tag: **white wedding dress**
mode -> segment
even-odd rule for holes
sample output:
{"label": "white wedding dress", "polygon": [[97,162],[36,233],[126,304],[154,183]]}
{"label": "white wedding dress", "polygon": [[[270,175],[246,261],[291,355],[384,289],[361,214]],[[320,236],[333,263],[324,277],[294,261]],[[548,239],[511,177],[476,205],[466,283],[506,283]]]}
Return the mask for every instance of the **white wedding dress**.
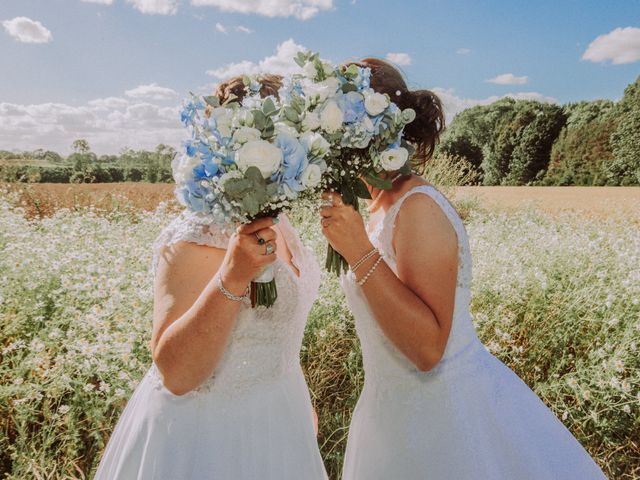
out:
{"label": "white wedding dress", "polygon": [[557,417],[516,374],[486,350],[476,335],[470,312],[471,260],[468,240],[462,220],[444,196],[434,187],[425,185],[412,188],[396,201],[369,235],[373,244],[379,248],[387,264],[397,274],[392,238],[395,218],[403,202],[409,195],[418,193],[428,195],[442,208],[455,229],[459,244],[459,267],[452,327],[443,358],[432,371],[421,372],[387,339],[376,321],[352,272],[342,276],[341,282],[354,317],[362,348],[365,377],[363,390],[354,410],[348,438],[343,469],[343,480],[586,480],[606,478],[598,466]]}
{"label": "white wedding dress", "polygon": [[[320,269],[309,248],[303,245],[285,215],[280,215],[279,227],[292,255],[292,263],[299,269],[300,277],[282,258],[274,261],[278,298],[271,308],[259,307],[252,309],[248,301],[244,301],[222,358],[211,377],[197,389],[180,396],[173,394],[162,384],[156,365],[152,363],[123,410],[104,451],[94,479],[103,480],[325,480],[327,476],[319,451],[313,425],[313,416],[310,395],[301,369],[299,353],[308,312],[316,296],[320,281]],[[225,249],[230,236],[186,209],[162,231],[155,242],[152,269],[154,276],[160,246],[184,240]]]}

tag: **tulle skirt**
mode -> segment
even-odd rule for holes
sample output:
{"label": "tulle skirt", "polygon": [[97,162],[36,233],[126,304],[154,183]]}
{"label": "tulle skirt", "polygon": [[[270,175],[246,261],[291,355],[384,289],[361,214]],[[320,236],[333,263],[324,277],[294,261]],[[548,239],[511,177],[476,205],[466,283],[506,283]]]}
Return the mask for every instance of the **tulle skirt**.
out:
{"label": "tulle skirt", "polygon": [[194,396],[173,394],[159,382],[152,366],[138,385],[121,414],[104,451],[95,476],[95,480],[293,480],[325,480],[327,476],[317,445],[309,393],[300,366],[274,381],[253,385],[240,396],[221,395],[216,389]]}
{"label": "tulle skirt", "polygon": [[490,353],[478,342],[464,361],[455,362],[440,371],[424,375],[424,382],[414,385],[398,380],[365,374],[365,386],[355,408],[349,433],[343,469],[343,480],[462,480],[473,479],[506,480],[586,480],[606,478],[595,462],[555,415],[517,375]]}

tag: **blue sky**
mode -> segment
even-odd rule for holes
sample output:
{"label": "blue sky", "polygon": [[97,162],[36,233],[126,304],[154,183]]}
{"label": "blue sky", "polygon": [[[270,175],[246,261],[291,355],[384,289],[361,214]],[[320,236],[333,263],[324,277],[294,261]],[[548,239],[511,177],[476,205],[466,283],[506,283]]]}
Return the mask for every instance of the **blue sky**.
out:
{"label": "blue sky", "polygon": [[0,148],[13,149],[51,148],[67,154],[73,138],[87,138],[98,153],[115,153],[125,146],[148,149],[161,142],[177,145],[184,135],[175,110],[187,91],[208,92],[223,77],[245,70],[265,69],[287,71],[292,68],[287,59],[297,48],[308,48],[335,62],[367,56],[387,57],[399,62],[412,88],[433,88],[444,100],[449,118],[465,107],[489,102],[504,95],[564,102],[599,98],[620,99],[624,88],[640,74],[640,0],[548,0],[531,2],[522,0],[426,0],[420,1],[338,0],[0,0],[0,56],[3,68],[0,84]]}

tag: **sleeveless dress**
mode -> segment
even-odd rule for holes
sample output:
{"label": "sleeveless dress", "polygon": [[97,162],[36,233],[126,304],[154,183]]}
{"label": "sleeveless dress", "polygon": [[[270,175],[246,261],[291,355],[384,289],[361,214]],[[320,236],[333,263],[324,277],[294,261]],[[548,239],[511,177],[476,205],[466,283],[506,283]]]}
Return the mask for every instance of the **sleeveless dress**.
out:
{"label": "sleeveless dress", "polygon": [[462,480],[471,479],[504,480],[586,480],[606,478],[595,462],[555,415],[517,375],[488,351],[479,340],[472,322],[470,307],[472,274],[469,241],[461,219],[442,193],[428,184],[411,188],[394,203],[369,235],[372,242],[380,251],[389,267],[397,274],[396,257],[391,243],[396,216],[403,202],[410,194],[426,194],[439,205],[455,228],[458,239],[458,274],[452,327],[443,357],[436,367],[426,373],[418,370],[384,335],[351,271],[341,277],[341,282],[354,317],[362,349],[365,378],[363,390],[354,410],[348,438],[343,468],[343,480]]}
{"label": "sleeveless dress", "polygon": [[[197,388],[183,395],[175,395],[164,386],[153,362],[133,393],[121,414],[104,451],[94,480],[300,480],[325,480],[327,476],[319,451],[313,425],[312,404],[300,363],[299,356],[306,320],[320,283],[320,269],[309,248],[303,245],[285,215],[280,215],[279,226],[292,256],[292,262],[300,272],[299,278],[288,263],[278,258],[274,263],[278,297],[272,308],[260,307],[252,309],[248,300],[243,301],[225,351],[212,376]],[[164,229],[155,241],[152,271],[154,277],[160,247],[182,240],[226,249],[231,233],[209,223],[197,213],[184,210]]]}

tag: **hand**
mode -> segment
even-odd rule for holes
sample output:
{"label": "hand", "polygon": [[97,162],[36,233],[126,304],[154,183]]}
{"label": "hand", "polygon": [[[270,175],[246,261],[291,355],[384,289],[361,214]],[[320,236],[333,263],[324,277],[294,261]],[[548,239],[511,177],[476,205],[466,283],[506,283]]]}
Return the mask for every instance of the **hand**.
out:
{"label": "hand", "polygon": [[[271,227],[276,221],[271,217],[266,217],[238,227],[235,233],[231,236],[225,257],[220,268],[222,273],[221,279],[227,288],[233,293],[241,295],[248,284],[255,277],[268,265],[276,260],[276,231]],[[267,250],[267,244],[271,245],[272,250],[270,254],[265,254]],[[259,244],[259,238],[264,239],[264,244]]]}
{"label": "hand", "polygon": [[345,258],[350,265],[354,263],[373,247],[367,235],[362,217],[353,206],[344,204],[341,195],[335,192],[323,192],[322,199],[333,199],[333,206],[324,205],[320,209],[322,232],[333,248]]}

